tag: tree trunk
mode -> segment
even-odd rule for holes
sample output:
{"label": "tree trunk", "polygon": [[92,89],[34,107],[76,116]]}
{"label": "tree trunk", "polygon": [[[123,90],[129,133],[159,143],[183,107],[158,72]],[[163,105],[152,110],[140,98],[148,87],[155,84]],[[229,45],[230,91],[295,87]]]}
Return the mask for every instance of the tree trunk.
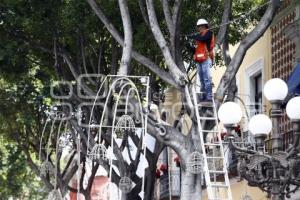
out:
{"label": "tree trunk", "polygon": [[152,172],[147,176],[145,188],[145,193],[144,200],[153,200],[154,198],[155,186],[156,182],[155,177],[153,174],[155,174],[156,168],[153,173],[153,170],[151,170]]}
{"label": "tree trunk", "polygon": [[202,195],[201,180],[201,175],[196,175],[192,174],[186,170],[182,170],[181,175],[182,179],[181,180],[181,196],[180,200],[188,200],[195,199],[199,200],[202,199]]}

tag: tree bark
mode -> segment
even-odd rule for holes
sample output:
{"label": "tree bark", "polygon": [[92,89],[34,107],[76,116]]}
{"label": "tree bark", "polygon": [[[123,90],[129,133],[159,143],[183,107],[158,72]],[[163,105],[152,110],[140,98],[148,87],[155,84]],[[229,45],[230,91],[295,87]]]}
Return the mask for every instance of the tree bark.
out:
{"label": "tree bark", "polygon": [[170,50],[164,37],[159,27],[158,21],[157,20],[156,13],[154,7],[153,0],[146,0],[147,9],[149,18],[149,20],[152,32],[157,43],[160,48],[165,59],[166,64],[169,70],[171,75],[179,87],[184,87],[185,83],[186,83],[187,79],[186,75],[182,72],[181,71],[176,64],[171,54]]}
{"label": "tree bark", "polygon": [[196,174],[192,174],[186,170],[181,170],[181,182],[182,180],[181,187],[181,193],[180,200],[185,200],[198,199],[202,199],[201,196],[202,196],[201,179],[201,174],[195,175]]}
{"label": "tree bark", "polygon": [[128,70],[131,58],[132,46],[132,28],[129,11],[128,9],[127,0],[118,0],[122,19],[124,32],[124,40],[123,51],[120,66],[118,73],[118,75],[126,75],[128,74]]}
{"label": "tree bark", "polygon": [[[154,63],[148,58],[142,55],[134,50],[132,50],[132,58],[133,58],[138,62],[145,66],[157,75],[163,80],[170,84],[171,85],[177,88],[179,88],[179,86],[169,73],[162,69]],[[101,8],[96,4],[95,0],[86,0],[89,4],[95,13],[118,43],[122,46],[124,46],[124,42],[120,35],[116,29],[105,15]]]}

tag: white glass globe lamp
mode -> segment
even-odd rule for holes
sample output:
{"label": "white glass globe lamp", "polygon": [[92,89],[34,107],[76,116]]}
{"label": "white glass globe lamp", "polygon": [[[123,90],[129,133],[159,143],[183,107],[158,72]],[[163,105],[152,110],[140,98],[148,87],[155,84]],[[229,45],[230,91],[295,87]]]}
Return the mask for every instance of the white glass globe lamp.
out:
{"label": "white glass globe lamp", "polygon": [[281,101],[285,99],[288,93],[288,87],[286,83],[281,79],[277,78],[272,78],[274,79],[271,79],[265,83],[263,91],[264,92],[264,96],[271,102],[277,101]]}
{"label": "white glass globe lamp", "polygon": [[227,125],[231,125],[239,123],[241,121],[243,114],[241,109],[239,105],[240,104],[238,104],[234,102],[227,102],[223,104],[222,104],[219,109],[218,112],[218,117],[221,122],[226,126]]}
{"label": "white glass globe lamp", "polygon": [[248,127],[250,131],[254,136],[257,135],[262,134],[267,135],[272,129],[272,123],[269,117],[263,114],[257,114],[251,118],[249,122]]}
{"label": "white glass globe lamp", "polygon": [[286,108],[286,112],[289,118],[293,121],[300,121],[300,96],[296,97],[295,97],[289,100],[289,102],[287,104]]}

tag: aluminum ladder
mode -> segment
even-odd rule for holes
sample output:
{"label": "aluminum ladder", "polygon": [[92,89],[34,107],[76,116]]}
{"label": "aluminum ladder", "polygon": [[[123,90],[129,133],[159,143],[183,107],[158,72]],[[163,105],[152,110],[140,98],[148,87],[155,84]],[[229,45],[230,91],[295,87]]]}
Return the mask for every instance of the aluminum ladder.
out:
{"label": "aluminum ladder", "polygon": [[[232,196],[229,179],[228,175],[226,162],[224,153],[224,149],[221,138],[221,132],[219,128],[217,113],[214,98],[210,105],[204,105],[198,101],[198,97],[201,93],[196,91],[195,86],[192,86],[192,94],[195,107],[195,112],[198,126],[198,130],[200,137],[201,147],[204,164],[203,171],[207,188],[208,198],[210,200],[232,200]],[[213,119],[215,122],[215,128],[211,130],[202,129],[202,121],[208,121]],[[211,111],[212,116],[200,116],[199,108]],[[204,134],[207,134],[207,136],[212,136],[212,141],[206,142],[204,138]]]}

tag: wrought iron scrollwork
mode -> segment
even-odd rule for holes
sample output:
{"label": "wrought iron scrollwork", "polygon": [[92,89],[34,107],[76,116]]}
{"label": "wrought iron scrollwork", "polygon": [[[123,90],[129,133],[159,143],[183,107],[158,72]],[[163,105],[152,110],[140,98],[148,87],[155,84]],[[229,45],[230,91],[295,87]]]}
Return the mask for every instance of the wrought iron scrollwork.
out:
{"label": "wrought iron scrollwork", "polygon": [[232,146],[237,152],[239,155],[239,159],[238,170],[242,178],[248,181],[248,186],[258,187],[264,191],[270,196],[275,193],[273,189],[273,185],[275,184],[280,186],[279,193],[277,192],[282,198],[284,197],[290,198],[290,194],[295,192],[300,186],[300,161],[298,155],[290,157],[288,153],[281,151],[275,152],[272,154],[262,154],[262,152],[256,152],[243,149],[234,145],[232,141],[230,141]]}

